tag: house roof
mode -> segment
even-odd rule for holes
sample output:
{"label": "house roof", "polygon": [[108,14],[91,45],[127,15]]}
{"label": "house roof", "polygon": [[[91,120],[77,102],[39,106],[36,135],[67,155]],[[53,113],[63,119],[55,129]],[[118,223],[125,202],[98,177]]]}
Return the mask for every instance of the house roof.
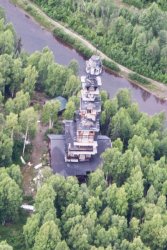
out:
{"label": "house roof", "polygon": [[63,96],[59,96],[53,99],[54,100],[58,100],[60,103],[61,104],[59,112],[60,111],[61,111],[65,110],[67,102],[66,98],[62,97]]}
{"label": "house roof", "polygon": [[50,147],[51,165],[53,172],[64,176],[78,176],[85,175],[89,172],[95,171],[100,165],[102,162],[101,155],[106,149],[111,147],[112,146],[110,138],[101,135],[97,136],[98,147],[98,151],[96,155],[95,154],[89,162],[75,162],[77,163],[71,162],[65,162],[65,155],[66,139],[64,135],[54,135],[52,134],[48,135],[48,136],[50,140]]}

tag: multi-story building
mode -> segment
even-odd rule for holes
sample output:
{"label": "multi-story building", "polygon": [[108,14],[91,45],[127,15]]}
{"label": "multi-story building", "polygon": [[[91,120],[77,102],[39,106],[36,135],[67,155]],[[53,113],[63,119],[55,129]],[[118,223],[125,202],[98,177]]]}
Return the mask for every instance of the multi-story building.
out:
{"label": "multi-story building", "polygon": [[98,143],[97,140],[97,136],[100,130],[100,126],[99,122],[101,109],[100,86],[102,85],[100,76],[102,72],[102,64],[100,59],[98,55],[93,55],[86,63],[86,71],[87,75],[81,77],[81,82],[82,90],[81,88],[80,106],[79,110],[77,110],[74,116],[74,119],[69,121],[65,121],[65,162],[72,162],[89,161],[93,155],[97,154]]}

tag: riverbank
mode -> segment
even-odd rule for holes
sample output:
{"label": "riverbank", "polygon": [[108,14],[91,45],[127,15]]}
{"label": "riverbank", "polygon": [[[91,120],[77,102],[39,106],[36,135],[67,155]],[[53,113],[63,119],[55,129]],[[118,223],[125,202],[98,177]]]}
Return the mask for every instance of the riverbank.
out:
{"label": "riverbank", "polygon": [[[72,31],[73,30],[68,29],[64,26],[58,22],[55,21],[50,18],[42,11],[38,7],[27,0],[19,1],[21,0],[11,0],[11,2],[22,8],[25,11],[38,22],[48,30],[53,33],[54,33],[54,35],[60,38],[65,42],[69,43],[70,44],[77,50],[82,54],[85,55],[90,56],[88,55],[94,52],[95,52],[99,54],[103,60],[108,63],[108,68],[109,68],[113,71],[115,71],[118,75],[118,70],[120,70],[119,75],[120,75],[131,81],[132,81],[129,75],[132,75],[134,72],[121,65],[116,63],[108,57],[105,54],[98,50],[89,42],[81,36]],[[142,79],[146,79],[149,83],[145,84],[145,85],[136,80],[134,81],[133,79],[133,82],[141,88],[148,91],[148,92],[161,99],[167,100],[167,86],[161,83],[145,77],[141,76],[139,77]],[[75,38],[75,44],[71,41]],[[72,40],[71,39],[67,39],[67,37],[72,38]],[[78,48],[76,48],[76,46],[73,46],[77,44]],[[114,69],[115,65],[117,70]]]}

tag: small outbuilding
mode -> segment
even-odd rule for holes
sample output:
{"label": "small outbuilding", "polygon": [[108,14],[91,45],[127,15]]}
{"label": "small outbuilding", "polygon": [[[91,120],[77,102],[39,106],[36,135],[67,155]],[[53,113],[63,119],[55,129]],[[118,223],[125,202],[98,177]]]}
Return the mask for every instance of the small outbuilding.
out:
{"label": "small outbuilding", "polygon": [[54,100],[56,101],[57,99],[59,101],[61,105],[60,104],[60,108],[59,112],[60,114],[65,110],[67,102],[67,99],[61,96],[59,96],[51,100],[55,101]]}
{"label": "small outbuilding", "polygon": [[61,115],[64,110],[66,109],[67,99],[61,96],[57,96],[59,97],[56,97],[52,99],[46,101],[45,103],[46,103],[50,101],[54,101],[52,102],[56,101],[59,101],[60,103],[59,115]]}

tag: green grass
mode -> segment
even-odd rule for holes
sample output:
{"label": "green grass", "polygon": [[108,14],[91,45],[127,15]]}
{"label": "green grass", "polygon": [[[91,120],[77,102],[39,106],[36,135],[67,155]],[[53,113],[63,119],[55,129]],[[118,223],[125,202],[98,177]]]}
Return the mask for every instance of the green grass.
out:
{"label": "green grass", "polygon": [[61,39],[64,42],[71,45],[72,47],[76,49],[76,51],[77,51],[88,58],[94,53],[94,51],[90,49],[77,39],[76,39],[69,35],[60,28],[55,28],[53,31],[53,35],[57,38]]}
{"label": "green grass", "polygon": [[148,81],[148,80],[141,76],[136,73],[131,73],[128,75],[131,80],[136,81],[144,85],[147,85],[151,83]]}
{"label": "green grass", "polygon": [[116,72],[120,72],[120,70],[119,66],[115,63],[104,59],[103,61],[103,65],[112,70]]}
{"label": "green grass", "polygon": [[13,3],[18,5],[19,6],[32,16],[34,17],[34,19],[47,29],[50,30],[52,30],[53,26],[50,22],[51,21],[49,21],[41,15],[39,11],[34,8],[33,5],[29,4],[26,0],[12,0]]}
{"label": "green grass", "polygon": [[[30,1],[24,0],[10,0],[15,4],[16,4],[22,8],[32,16],[33,16],[35,20],[39,22],[39,23],[50,31],[51,31],[54,36],[64,42],[76,49],[78,52],[87,58],[89,58],[95,51],[92,50],[86,47],[82,42],[75,38],[69,35],[60,28],[55,28],[53,24],[45,17],[43,17],[39,11],[35,9],[33,5],[28,2]],[[148,80],[136,73],[130,73],[129,75],[128,73],[128,78],[134,82],[139,84],[144,85],[148,88],[151,84]],[[123,76],[125,72],[122,72],[117,64],[113,62],[107,60],[103,60],[103,64],[106,68],[110,69],[114,72],[118,73],[120,72]]]}
{"label": "green grass", "polygon": [[12,246],[14,250],[25,250],[26,246],[25,245],[23,233],[23,225],[25,225],[28,215],[28,214],[23,211],[20,215],[19,220],[17,223],[4,225],[0,225],[0,241],[6,240],[8,244]]}
{"label": "green grass", "polygon": [[[18,5],[22,8],[28,13],[35,18],[35,20],[41,24],[43,26],[52,32],[55,37],[60,39],[64,42],[70,45],[74,48],[80,53],[84,56],[88,58],[94,53],[96,52],[90,49],[77,39],[76,39],[69,35],[60,28],[54,28],[50,21],[47,20],[47,18],[43,17],[40,12],[36,10],[33,6],[28,3],[28,1],[24,0],[12,0],[13,3]],[[115,63],[105,60],[103,62],[106,67],[116,72],[119,72],[120,70],[118,66]]]}

